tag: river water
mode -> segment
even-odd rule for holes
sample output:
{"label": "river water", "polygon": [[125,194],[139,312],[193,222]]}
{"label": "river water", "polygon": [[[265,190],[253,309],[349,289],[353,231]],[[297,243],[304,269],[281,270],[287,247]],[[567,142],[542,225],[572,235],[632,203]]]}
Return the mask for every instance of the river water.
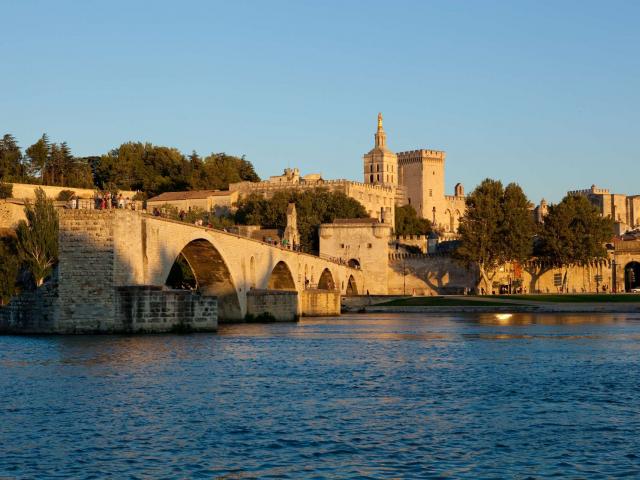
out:
{"label": "river water", "polygon": [[379,314],[303,320],[297,324],[225,325],[218,334],[119,336],[0,337],[0,478],[442,478],[542,478],[556,476],[580,478],[640,477],[640,315],[503,315],[436,316]]}

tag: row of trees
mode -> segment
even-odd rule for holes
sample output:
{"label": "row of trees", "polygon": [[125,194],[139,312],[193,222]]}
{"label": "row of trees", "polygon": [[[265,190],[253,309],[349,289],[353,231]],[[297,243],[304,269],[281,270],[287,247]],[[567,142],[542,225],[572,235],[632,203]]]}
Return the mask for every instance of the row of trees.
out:
{"label": "row of trees", "polygon": [[140,191],[152,196],[167,191],[206,189],[227,189],[229,183],[260,180],[252,164],[243,157],[230,156],[224,153],[213,153],[202,159],[195,151],[188,157],[174,148],[138,142],[127,142],[101,156],[75,157],[66,142],[52,144],[46,134],[23,152],[13,135],[5,134],[0,141],[0,181],[34,183],[80,188],[97,188],[105,190],[131,190]]}
{"label": "row of trees", "polygon": [[568,266],[584,264],[607,255],[605,244],[613,236],[613,223],[611,219],[601,217],[597,209],[584,196],[568,195],[558,204],[550,206],[548,214],[541,225],[535,223],[529,207],[529,201],[519,185],[512,183],[504,187],[500,181],[486,179],[466,198],[467,210],[459,226],[460,244],[454,254],[465,263],[477,265],[479,272],[478,284],[483,283],[487,289],[498,268],[505,263],[514,262],[524,264],[536,278],[554,266],[564,266],[563,286],[567,286]]}

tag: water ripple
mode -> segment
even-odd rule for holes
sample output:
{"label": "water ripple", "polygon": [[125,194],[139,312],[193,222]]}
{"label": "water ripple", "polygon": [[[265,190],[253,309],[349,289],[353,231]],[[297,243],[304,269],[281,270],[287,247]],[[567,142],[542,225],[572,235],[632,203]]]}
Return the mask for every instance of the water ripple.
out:
{"label": "water ripple", "polygon": [[213,478],[236,479],[265,478],[540,478],[559,477],[582,478],[640,477],[640,317],[632,315],[525,315],[508,319],[483,316],[357,315],[331,319],[306,319],[297,324],[224,325],[216,335],[181,335],[70,337],[0,337],[0,445],[0,478]]}

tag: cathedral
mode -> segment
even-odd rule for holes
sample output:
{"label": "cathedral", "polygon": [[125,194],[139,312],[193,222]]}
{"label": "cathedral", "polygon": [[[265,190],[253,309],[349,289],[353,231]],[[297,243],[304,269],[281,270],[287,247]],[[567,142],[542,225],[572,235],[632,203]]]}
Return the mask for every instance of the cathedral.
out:
{"label": "cathedral", "polygon": [[453,236],[457,231],[459,222],[465,210],[464,188],[460,183],[455,186],[454,195],[445,195],[445,152],[441,151],[423,149],[394,153],[387,147],[386,134],[384,130],[382,114],[378,114],[377,130],[374,136],[374,148],[364,155],[364,184],[378,185],[394,190],[395,206],[411,205],[421,217],[430,220],[436,229],[448,236]]}

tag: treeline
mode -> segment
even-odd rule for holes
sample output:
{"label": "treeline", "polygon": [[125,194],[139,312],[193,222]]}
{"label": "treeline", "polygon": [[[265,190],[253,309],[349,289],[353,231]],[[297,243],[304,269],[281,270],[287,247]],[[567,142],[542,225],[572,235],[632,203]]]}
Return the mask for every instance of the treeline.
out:
{"label": "treeline", "polygon": [[475,264],[479,271],[478,285],[484,284],[486,290],[491,292],[491,282],[498,268],[509,262],[521,263],[536,278],[553,267],[564,267],[563,288],[567,286],[568,268],[573,265],[583,265],[595,260],[607,257],[606,244],[613,236],[613,221],[609,218],[603,218],[597,209],[585,196],[569,195],[556,205],[551,205],[543,223],[539,224],[534,221],[529,201],[519,185],[512,183],[504,187],[500,181],[485,179],[466,199],[467,209],[459,224],[460,243],[455,253],[458,258],[468,264]]}
{"label": "treeline", "polygon": [[103,190],[134,190],[153,196],[163,192],[205,189],[226,189],[230,183],[260,180],[252,164],[243,157],[230,156],[224,153],[212,153],[202,159],[194,150],[188,157],[175,148],[139,142],[127,142],[103,155],[86,157],[75,157],[66,142],[52,143],[46,134],[23,152],[15,138],[9,134],[5,134],[0,141],[0,181],[8,182],[31,183],[77,188],[95,188]]}

